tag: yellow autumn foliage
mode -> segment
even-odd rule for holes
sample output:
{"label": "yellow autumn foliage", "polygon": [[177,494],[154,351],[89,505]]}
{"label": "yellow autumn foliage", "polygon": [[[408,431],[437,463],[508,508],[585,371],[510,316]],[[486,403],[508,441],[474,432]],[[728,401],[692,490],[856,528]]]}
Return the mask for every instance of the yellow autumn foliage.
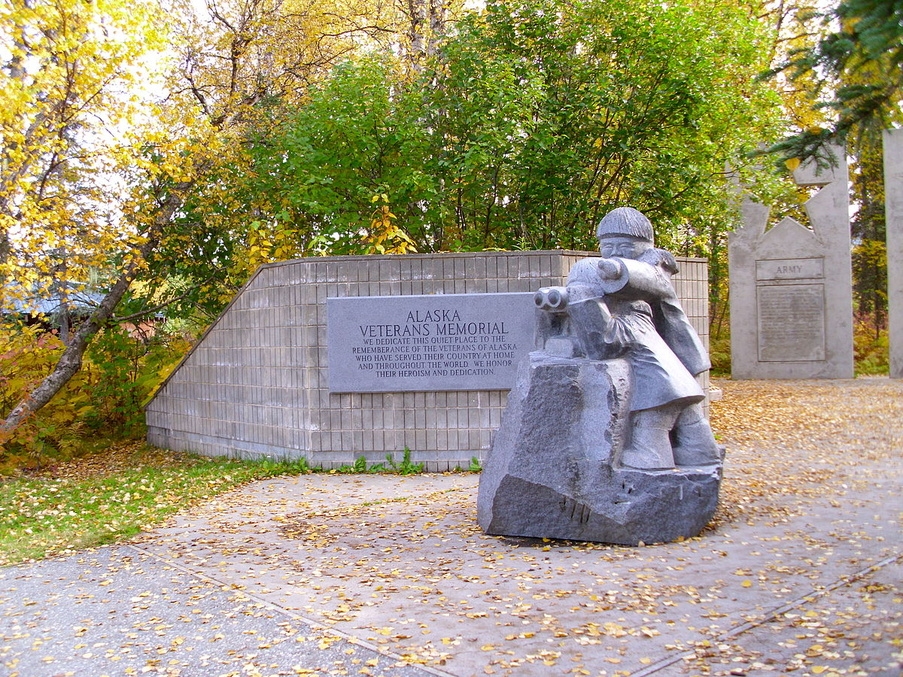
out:
{"label": "yellow autumn foliage", "polygon": [[378,254],[397,254],[416,253],[416,247],[414,241],[394,221],[398,218],[391,212],[387,197],[384,193],[373,197],[372,202],[381,202],[373,212],[369,229],[363,239],[367,247],[367,253]]}
{"label": "yellow autumn foliage", "polygon": [[[0,243],[0,271],[6,306],[14,295],[39,296],[55,283],[86,280],[91,270],[106,265],[112,253],[126,251],[138,244],[139,227],[128,220],[129,196],[140,192],[135,186],[152,163],[149,151],[163,139],[170,145],[172,137],[163,130],[148,103],[155,96],[154,55],[167,47],[153,2],[116,0],[32,2],[28,0],[11,0],[0,9],[0,44],[9,45],[8,51],[0,50],[0,101]],[[154,173],[182,171],[160,163],[154,165]],[[179,157],[179,153],[163,153],[162,157]]]}

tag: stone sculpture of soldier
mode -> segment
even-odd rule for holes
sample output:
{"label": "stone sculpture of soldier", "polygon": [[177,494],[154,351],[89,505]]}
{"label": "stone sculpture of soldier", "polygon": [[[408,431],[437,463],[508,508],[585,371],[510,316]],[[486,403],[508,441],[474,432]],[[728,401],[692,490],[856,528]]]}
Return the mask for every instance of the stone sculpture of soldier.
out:
{"label": "stone sculpture of soldier", "polygon": [[652,225],[642,213],[630,207],[621,207],[607,214],[598,225],[597,231],[602,259],[582,259],[572,268],[567,284],[567,311],[585,356],[591,359],[608,359],[622,356],[629,360],[633,374],[630,401],[631,416],[621,459],[623,465],[637,468],[654,469],[715,463],[720,460],[720,452],[700,406],[705,396],[695,376],[711,368],[708,355],[699,337],[684,313],[670,280],[677,271],[676,261],[669,252],[655,248]]}
{"label": "stone sculpture of soldier", "polygon": [[687,319],[670,280],[678,269],[673,255],[655,247],[651,222],[638,210],[626,207],[613,210],[597,225],[601,256],[582,259],[572,267],[565,286],[542,288],[534,294],[537,307],[537,348],[522,362],[499,429],[481,475],[478,497],[478,521],[486,533],[631,544],[661,542],[699,535],[717,507],[723,455],[703,414],[704,393],[696,377],[711,366],[704,346]]}

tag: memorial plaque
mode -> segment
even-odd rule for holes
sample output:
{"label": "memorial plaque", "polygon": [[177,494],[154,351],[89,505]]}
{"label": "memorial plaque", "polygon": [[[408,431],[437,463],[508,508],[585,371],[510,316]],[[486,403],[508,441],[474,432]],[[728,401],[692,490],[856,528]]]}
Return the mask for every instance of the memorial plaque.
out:
{"label": "memorial plaque", "polygon": [[825,304],[823,284],[761,285],[757,287],[759,360],[765,362],[793,362],[825,360]]}
{"label": "memorial plaque", "polygon": [[757,280],[766,280],[819,279],[824,278],[824,260],[821,256],[816,258],[792,259],[765,259],[756,261],[756,274]]}
{"label": "memorial plaque", "polygon": [[514,385],[518,362],[534,347],[535,307],[532,293],[382,296],[327,298],[327,346],[329,391],[338,393],[355,392],[450,391],[465,390],[508,390]]}

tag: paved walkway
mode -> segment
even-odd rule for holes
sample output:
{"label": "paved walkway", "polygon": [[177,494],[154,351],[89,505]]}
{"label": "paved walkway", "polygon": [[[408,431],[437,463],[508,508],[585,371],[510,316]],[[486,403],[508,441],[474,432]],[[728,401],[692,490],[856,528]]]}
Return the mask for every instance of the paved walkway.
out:
{"label": "paved walkway", "polygon": [[725,421],[762,401],[760,388],[767,387],[771,403],[760,425],[723,439],[729,446],[721,507],[710,528],[697,538],[674,544],[632,548],[484,536],[475,524],[477,475],[361,476],[319,474],[259,482],[198,507],[130,543],[30,565],[0,569],[0,674],[30,676],[170,675],[542,675],[900,675],[903,656],[903,498],[903,385],[884,378],[829,383],[731,384],[712,420]]}

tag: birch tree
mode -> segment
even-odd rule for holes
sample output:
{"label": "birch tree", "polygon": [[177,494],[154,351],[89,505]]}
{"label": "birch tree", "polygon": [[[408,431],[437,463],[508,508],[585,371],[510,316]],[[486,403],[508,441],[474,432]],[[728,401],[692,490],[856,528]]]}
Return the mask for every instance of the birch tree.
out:
{"label": "birch tree", "polygon": [[[0,42],[12,46],[0,55],[0,94],[5,105],[0,110],[3,150],[0,180],[0,275],[4,296],[46,293],[61,271],[57,260],[63,251],[67,279],[83,280],[89,269],[101,269],[106,275],[103,298],[73,333],[54,371],[18,403],[0,424],[0,442],[27,418],[42,408],[81,367],[87,344],[114,315],[116,307],[180,220],[187,200],[201,187],[222,197],[229,187],[205,179],[239,154],[242,134],[266,98],[298,100],[338,56],[352,49],[363,30],[327,5],[305,0],[209,0],[199,14],[197,3],[178,1],[163,8],[152,1],[13,0],[0,14]],[[155,81],[153,67],[170,76]]]}

